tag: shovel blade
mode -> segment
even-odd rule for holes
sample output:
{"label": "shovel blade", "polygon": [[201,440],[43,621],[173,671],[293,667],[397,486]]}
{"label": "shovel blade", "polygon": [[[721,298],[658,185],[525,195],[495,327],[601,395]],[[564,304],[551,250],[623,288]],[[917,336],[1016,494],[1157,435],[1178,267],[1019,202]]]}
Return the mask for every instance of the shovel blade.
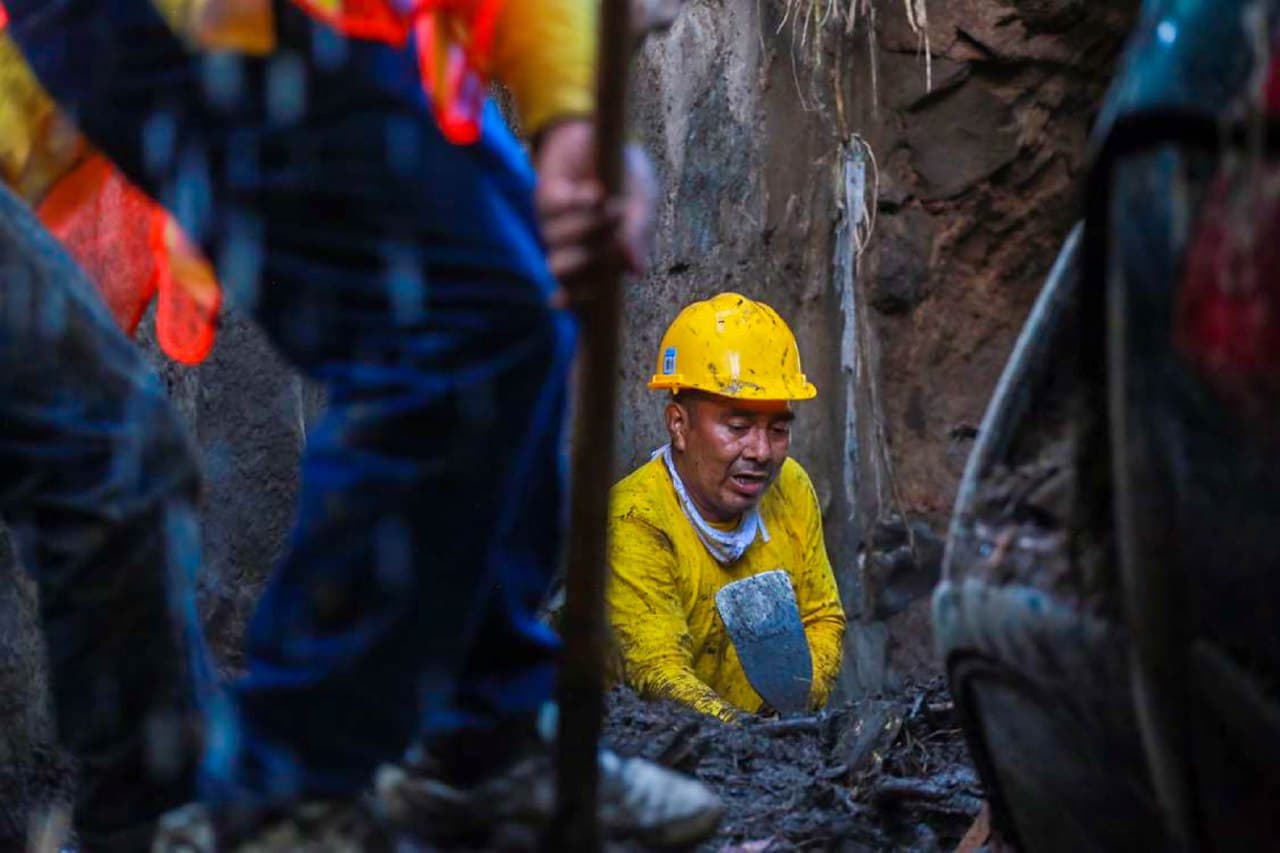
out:
{"label": "shovel blade", "polygon": [[748,681],[766,702],[781,713],[807,712],[813,675],[810,651],[790,577],[784,570],[774,570],[727,584],[716,595],[717,608],[737,652]]}

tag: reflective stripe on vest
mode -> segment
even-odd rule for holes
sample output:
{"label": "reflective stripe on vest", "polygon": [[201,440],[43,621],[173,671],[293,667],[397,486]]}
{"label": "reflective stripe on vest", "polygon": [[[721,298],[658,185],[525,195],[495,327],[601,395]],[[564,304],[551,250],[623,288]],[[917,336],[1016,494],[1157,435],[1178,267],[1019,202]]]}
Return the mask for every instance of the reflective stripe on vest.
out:
{"label": "reflective stripe on vest", "polygon": [[402,47],[407,41],[411,31],[410,16],[416,13],[403,14],[396,11],[387,0],[292,0],[295,4],[311,15],[351,38],[379,41]]}
{"label": "reflective stripe on vest", "polygon": [[[480,137],[484,106],[487,96],[496,27],[506,0],[416,0],[409,11],[399,13],[388,0],[292,0],[303,10],[349,37],[384,42],[401,48],[412,35],[416,43],[419,71],[441,131],[450,142],[462,145],[475,143]],[[465,45],[453,40],[453,33],[459,29],[467,33]]]}
{"label": "reflective stripe on vest", "polygon": [[160,205],[153,205],[150,232],[151,253],[156,259],[156,338],[163,351],[177,361],[188,364],[198,364],[206,358],[215,343],[219,311],[222,303],[222,293],[213,268],[186,236],[176,221]]}

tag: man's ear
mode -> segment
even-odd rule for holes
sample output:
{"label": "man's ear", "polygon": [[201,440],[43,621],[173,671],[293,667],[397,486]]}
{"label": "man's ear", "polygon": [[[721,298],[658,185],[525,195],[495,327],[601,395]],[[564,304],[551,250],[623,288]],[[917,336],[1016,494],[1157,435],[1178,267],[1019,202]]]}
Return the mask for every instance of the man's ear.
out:
{"label": "man's ear", "polygon": [[673,398],[666,406],[665,415],[668,432],[672,448],[679,452],[685,452],[687,444],[687,434],[690,424],[689,412],[683,403]]}

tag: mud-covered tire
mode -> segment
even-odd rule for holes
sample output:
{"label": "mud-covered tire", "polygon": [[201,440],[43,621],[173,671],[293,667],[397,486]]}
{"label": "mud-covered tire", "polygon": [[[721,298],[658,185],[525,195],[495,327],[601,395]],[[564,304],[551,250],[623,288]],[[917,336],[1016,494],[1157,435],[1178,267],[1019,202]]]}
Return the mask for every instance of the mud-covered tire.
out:
{"label": "mud-covered tire", "polygon": [[988,790],[996,824],[1004,836],[1029,851],[1165,849],[1166,843],[1154,795],[1148,781],[1132,705],[1125,635],[1120,628],[1083,613],[1040,590],[1020,585],[996,586],[971,578],[958,582],[943,581],[934,595],[934,624],[958,712],[973,758]]}
{"label": "mud-covered tire", "polygon": [[[959,490],[947,544],[943,582],[934,593],[933,609],[935,632],[962,727],[991,804],[993,825],[1004,838],[1029,851],[1165,849],[1167,845],[1154,791],[1149,783],[1132,698],[1127,637],[1119,624],[1085,608],[1084,600],[1107,597],[1105,589],[1082,589],[1086,573],[1077,569],[1058,582],[1061,596],[1044,588],[1055,573],[1042,551],[1016,545],[1022,530],[1010,516],[980,524],[986,489],[996,471],[1035,461],[1037,451],[1059,440],[1071,425],[1047,418],[1073,390],[1062,384],[1062,368],[1075,344],[1081,234],[1079,228],[1070,235],[1024,327],[991,401]],[[992,540],[1003,530],[1007,539],[1004,558],[993,556]],[[1062,565],[1071,555],[1057,554],[1053,562]],[[997,560],[1006,564],[999,572],[991,570]],[[1058,529],[1058,548],[1067,546]]]}

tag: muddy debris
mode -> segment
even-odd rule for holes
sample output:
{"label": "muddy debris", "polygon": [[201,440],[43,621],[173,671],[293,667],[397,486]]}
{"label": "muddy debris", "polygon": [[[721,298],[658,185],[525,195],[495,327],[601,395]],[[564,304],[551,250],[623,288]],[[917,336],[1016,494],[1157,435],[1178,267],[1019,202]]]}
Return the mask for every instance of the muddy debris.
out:
{"label": "muddy debris", "polygon": [[966,563],[977,576],[989,583],[999,585],[1014,582],[1028,583],[1070,599],[1078,595],[1081,585],[1068,548],[1068,528],[1074,485],[1073,444],[1065,439],[1050,446],[1030,462],[1015,466],[996,465],[981,485],[976,503],[976,516],[973,528],[977,550],[976,559]]}
{"label": "muddy debris", "polygon": [[929,851],[954,849],[981,810],[983,793],[971,763],[943,680],[909,686],[900,698],[863,700],[810,716],[728,725],[671,703],[646,703],[621,687],[611,692],[603,741],[622,755],[640,755],[695,776],[715,789],[725,801],[728,811],[716,837],[698,849],[717,853],[818,850],[861,851]]}

